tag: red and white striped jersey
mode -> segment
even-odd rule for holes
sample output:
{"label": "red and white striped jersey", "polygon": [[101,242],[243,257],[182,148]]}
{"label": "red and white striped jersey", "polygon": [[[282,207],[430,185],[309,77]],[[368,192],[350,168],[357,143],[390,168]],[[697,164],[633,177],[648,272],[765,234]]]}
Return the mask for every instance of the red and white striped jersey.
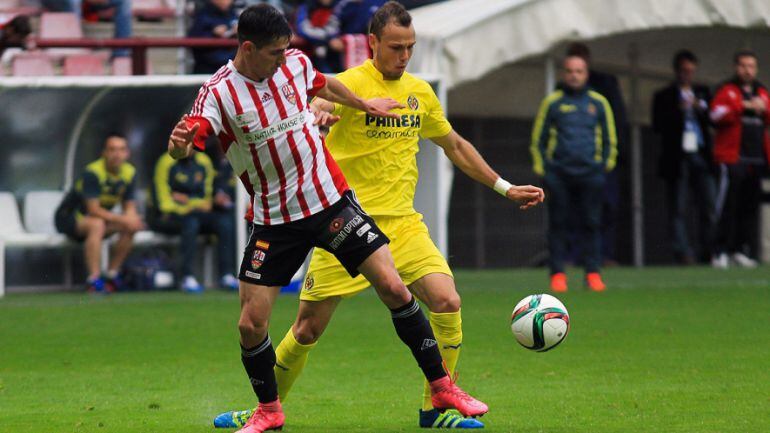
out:
{"label": "red and white striped jersey", "polygon": [[218,135],[222,147],[235,172],[251,196],[251,211],[247,215],[255,224],[266,225],[282,224],[306,218],[336,203],[348,189],[344,176],[327,150],[317,127],[313,125],[314,117],[308,108],[309,100],[327,83],[324,75],[315,70],[308,58],[298,50],[286,51],[286,63],[269,79],[254,81],[238,73],[232,61],[225,65],[202,86],[190,112],[188,124],[201,123],[193,145],[199,150],[204,150],[206,138],[213,133]]}

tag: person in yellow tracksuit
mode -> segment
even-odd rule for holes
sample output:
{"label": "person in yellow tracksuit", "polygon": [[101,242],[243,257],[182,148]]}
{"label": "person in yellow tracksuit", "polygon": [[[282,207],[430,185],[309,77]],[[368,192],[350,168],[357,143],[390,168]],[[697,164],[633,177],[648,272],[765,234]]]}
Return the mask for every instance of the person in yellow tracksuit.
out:
{"label": "person in yellow tracksuit", "polygon": [[[426,81],[405,72],[416,39],[409,14],[399,3],[391,1],[380,8],[372,18],[369,39],[375,58],[335,76],[361,98],[390,97],[403,104],[397,119],[376,117],[319,99],[310,104],[319,124],[337,123],[331,127],[326,143],[364,209],[391,240],[390,246],[400,278],[430,310],[429,319],[440,351],[450,375],[454,372],[462,345],[461,302],[447,261],[432,241],[421,214],[413,208],[418,177],[417,156],[419,138],[429,139],[442,148],[449,159],[466,174],[526,208],[538,205],[544,198],[542,189],[532,186],[514,186],[504,180],[490,168],[472,145],[453,130],[432,88]],[[361,276],[352,279],[333,255],[317,248],[313,253],[302,291],[297,319],[277,348],[275,371],[280,399],[284,402],[294,382],[303,370],[308,354],[324,331],[341,299],[352,296],[368,288],[370,284]],[[429,388],[425,382],[419,424],[424,427],[455,428],[483,428],[480,421],[451,412],[440,413],[432,407]],[[215,421],[215,426],[238,426],[249,411],[223,413]],[[366,230],[359,230],[362,237]]]}
{"label": "person in yellow tracksuit", "polygon": [[149,226],[155,231],[167,234],[180,235],[181,271],[181,289],[190,293],[202,292],[203,287],[194,276],[193,267],[197,251],[197,236],[202,233],[217,235],[218,265],[220,276],[220,286],[236,291],[238,284],[234,276],[235,266],[233,219],[228,213],[212,212],[214,183],[216,172],[210,159],[204,152],[197,152],[188,158],[175,160],[166,153],[161,156],[155,167],[151,206],[148,215]]}

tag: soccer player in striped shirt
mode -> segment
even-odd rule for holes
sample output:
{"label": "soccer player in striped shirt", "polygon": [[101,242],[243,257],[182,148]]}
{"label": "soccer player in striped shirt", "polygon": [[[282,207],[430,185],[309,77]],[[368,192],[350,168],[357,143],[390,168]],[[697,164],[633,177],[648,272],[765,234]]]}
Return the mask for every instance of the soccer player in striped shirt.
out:
{"label": "soccer player in striped shirt", "polygon": [[268,333],[268,324],[273,304],[282,286],[288,283],[312,247],[319,247],[332,253],[351,276],[364,275],[390,310],[397,334],[409,348],[431,387],[432,403],[437,409],[457,409],[466,416],[479,416],[487,412],[487,406],[464,392],[452,382],[444,368],[436,339],[427,319],[397,273],[387,244],[389,240],[370,216],[362,210],[335,161],[326,150],[309,107],[310,99],[315,96],[365,112],[370,116],[396,118],[389,111],[403,106],[390,99],[362,100],[336,79],[318,73],[305,55],[288,48],[291,31],[283,15],[270,6],[261,4],[246,9],[239,18],[238,29],[239,46],[235,59],[224,66],[202,86],[190,113],[176,125],[169,139],[168,152],[174,159],[189,156],[195,149],[203,150],[206,136],[216,133],[230,163],[252,198],[251,234],[239,272],[241,308],[239,325],[243,364],[259,402],[258,408],[240,432],[257,433],[282,428],[285,419],[278,397],[274,368],[276,356]]}
{"label": "soccer player in striped shirt", "polygon": [[[525,209],[540,204],[544,197],[542,189],[528,185],[512,186],[492,170],[471,144],[452,129],[431,86],[422,79],[405,72],[416,40],[409,13],[398,2],[388,2],[372,16],[369,40],[375,58],[336,76],[342,83],[364,97],[391,97],[404,104],[397,119],[374,116],[317,98],[311,103],[319,123],[338,122],[331,128],[327,141],[329,149],[367,211],[391,240],[390,248],[399,274],[409,288],[429,309],[429,320],[436,336],[440,351],[450,374],[454,372],[460,353],[463,339],[460,300],[448,263],[433,242],[420,214],[413,208],[418,176],[417,155],[420,137],[429,139],[442,148],[449,159],[466,174],[511,200],[520,202]],[[352,296],[368,288],[370,284],[362,277],[350,278],[333,256],[322,250],[315,249],[302,292],[297,319],[277,348],[276,375],[280,397],[285,400],[294,382],[302,372],[310,351],[324,331],[341,299]],[[441,413],[433,407],[430,386],[425,384],[418,424],[426,428],[482,428],[482,422],[448,411]],[[237,425],[243,411],[224,413],[214,421],[219,425]]]}

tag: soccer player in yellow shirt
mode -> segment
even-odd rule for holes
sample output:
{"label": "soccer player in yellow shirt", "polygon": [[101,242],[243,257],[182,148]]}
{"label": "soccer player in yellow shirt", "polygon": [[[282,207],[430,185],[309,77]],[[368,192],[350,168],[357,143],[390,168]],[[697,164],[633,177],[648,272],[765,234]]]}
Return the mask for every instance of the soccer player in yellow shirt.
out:
{"label": "soccer player in yellow shirt", "polygon": [[[381,7],[372,18],[369,37],[374,59],[340,74],[336,77],[355,93],[365,98],[391,97],[404,105],[399,119],[376,117],[316,98],[311,104],[319,124],[333,124],[326,143],[364,209],[392,241],[390,246],[398,272],[406,285],[430,310],[429,320],[450,376],[454,372],[462,343],[461,302],[448,264],[431,239],[427,227],[413,205],[418,176],[417,157],[419,137],[429,139],[441,147],[452,162],[471,178],[488,186],[527,209],[542,202],[544,198],[543,189],[532,186],[515,186],[502,179],[485,161],[471,144],[454,131],[446,119],[437,96],[427,82],[405,72],[416,42],[410,14],[398,2],[390,1]],[[309,353],[329,323],[340,300],[365,290],[370,284],[362,277],[351,278],[332,254],[316,248],[301,293],[297,319],[277,348],[275,370],[280,398],[285,401],[294,382],[303,370]],[[464,418],[455,411],[440,413],[431,405],[431,394],[426,382],[418,425],[428,428],[480,428],[484,425],[476,419]],[[224,413],[215,419],[215,426],[238,427],[247,419],[250,411]]]}

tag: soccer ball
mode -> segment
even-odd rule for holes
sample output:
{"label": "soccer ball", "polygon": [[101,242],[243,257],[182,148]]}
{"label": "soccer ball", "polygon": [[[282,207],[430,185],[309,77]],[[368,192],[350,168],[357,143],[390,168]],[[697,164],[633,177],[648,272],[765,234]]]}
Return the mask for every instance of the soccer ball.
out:
{"label": "soccer ball", "polygon": [[518,342],[524,347],[533,351],[544,352],[555,347],[565,339],[569,331],[570,325],[568,312],[564,305],[556,298],[547,294],[529,295],[521,300],[513,310],[511,322],[511,329]]}

